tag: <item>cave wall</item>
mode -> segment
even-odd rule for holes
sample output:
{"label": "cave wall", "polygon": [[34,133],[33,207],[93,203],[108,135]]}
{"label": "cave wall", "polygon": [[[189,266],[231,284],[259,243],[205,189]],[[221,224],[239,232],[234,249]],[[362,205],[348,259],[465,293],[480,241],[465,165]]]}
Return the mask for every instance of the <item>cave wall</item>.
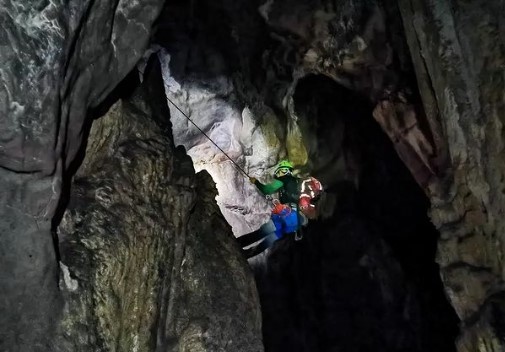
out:
{"label": "cave wall", "polygon": [[503,119],[505,115],[504,80],[505,48],[503,39],[504,27],[502,15],[505,9],[503,1],[471,2],[427,1],[406,1],[399,3],[405,27],[406,34],[416,70],[425,110],[440,119],[450,156],[451,166],[441,186],[433,187],[430,192],[432,208],[430,213],[432,220],[441,233],[438,250],[438,261],[445,286],[454,307],[462,323],[462,334],[458,342],[458,351],[491,351],[503,349],[503,326],[504,301],[503,290],[504,268],[502,259],[504,242],[503,210],[505,206],[504,187]]}
{"label": "cave wall", "polygon": [[217,193],[213,181],[205,171],[195,175],[191,160],[182,148],[174,148],[160,69],[156,60],[151,60],[145,69],[142,85],[115,103],[105,115],[93,122],[84,159],[74,178],[69,203],[58,230],[62,270],[61,287],[65,302],[59,348],[63,351],[79,350],[128,351],[217,351],[222,350],[259,351],[263,349],[260,335],[261,317],[255,283],[245,260],[241,255],[228,225],[222,216],[214,200]]}
{"label": "cave wall", "polygon": [[[209,95],[226,88],[218,99],[229,100],[247,135],[257,125],[275,151],[255,154],[267,160],[253,171],[259,176],[277,157],[287,155],[301,165],[310,161],[311,146],[299,142],[304,138],[293,96],[299,79],[312,72],[326,75],[345,87],[361,93],[377,104],[373,115],[395,145],[396,151],[431,199],[431,219],[441,233],[437,258],[449,297],[462,323],[462,334],[457,344],[460,351],[493,350],[503,348],[503,235],[503,149],[504,83],[503,2],[397,1],[314,1],[302,4],[295,1],[242,2],[222,0],[201,7],[181,6],[189,13],[188,36],[182,40],[194,40],[196,20],[204,19],[202,29],[216,33],[208,44],[220,50],[226,67],[221,86],[208,88]],[[184,336],[182,345],[204,350],[209,344],[193,338],[213,322],[204,321],[189,326],[182,322],[193,313],[179,311],[169,316],[175,304],[162,308],[147,292],[162,292],[164,273],[156,268],[146,282],[140,297],[160,314],[146,313],[133,322],[168,322],[167,330],[159,330],[160,341],[153,342],[151,333],[130,325],[120,331],[109,328],[108,321],[124,321],[140,302],[128,294],[130,287],[141,279],[137,271],[132,282],[121,282],[110,288],[100,275],[114,277],[138,260],[130,249],[138,242],[152,258],[151,267],[171,255],[157,250],[175,243],[193,244],[194,257],[185,258],[197,268],[177,277],[205,272],[193,258],[228,254],[213,254],[194,246],[202,241],[184,235],[184,228],[172,223],[166,227],[183,231],[172,236],[139,239],[128,230],[137,231],[137,224],[121,223],[120,236],[98,241],[94,236],[104,228],[94,224],[94,216],[119,216],[119,210],[105,207],[108,201],[123,207],[127,199],[147,202],[132,191],[141,186],[132,179],[144,176],[129,169],[125,150],[102,150],[99,144],[89,144],[102,159],[85,161],[80,180],[105,186],[96,195],[79,183],[61,227],[61,253],[56,253],[51,232],[53,218],[61,199],[63,181],[83,142],[87,112],[104,100],[144,53],[153,22],[161,9],[161,2],[144,0],[140,2],[102,1],[58,4],[36,1],[25,3],[3,1],[0,11],[0,55],[1,71],[0,105],[4,117],[0,122],[0,175],[2,187],[0,202],[0,279],[0,350],[55,351],[54,342],[80,349],[77,337],[103,348],[135,341],[143,346],[169,346],[172,336]],[[199,233],[198,224],[206,220],[221,228],[222,220],[210,205],[213,194],[205,180],[196,180],[189,170],[189,186],[204,187],[200,199],[174,180],[171,190],[184,189],[186,205],[181,208],[206,207],[185,216],[193,235]],[[104,119],[94,129],[114,130],[118,141],[126,141],[139,151],[153,153],[142,158],[147,168],[169,167],[171,160],[154,161],[149,157],[171,149],[159,136],[140,146],[118,132],[117,120]],[[129,186],[123,193],[109,194],[110,181],[99,178],[95,163],[120,169]],[[141,184],[147,195],[158,202],[156,210],[172,206],[148,185]],[[129,114],[136,103],[118,103],[108,118]],[[82,308],[97,298],[106,300],[106,310],[88,311]],[[81,272],[85,267],[71,261],[74,249],[83,265],[97,261],[96,272]],[[75,215],[89,206],[98,208],[83,225]],[[215,245],[233,253],[224,228]],[[97,334],[91,334],[71,316],[84,317]],[[59,319],[65,320],[62,339],[53,339]],[[126,262],[106,265],[110,251]],[[71,238],[76,232],[92,240],[86,244]],[[252,141],[245,138],[240,151],[247,154]],[[154,224],[147,224],[152,233],[166,233]],[[418,81],[405,78],[413,66]],[[117,291],[124,295],[124,306],[118,306]],[[203,301],[197,294],[189,300],[199,306]],[[252,290],[239,269],[240,282]],[[85,246],[100,243],[94,254]],[[154,180],[163,184],[163,176],[153,174]],[[183,67],[178,78],[192,72]],[[108,157],[126,164],[106,163]],[[196,213],[216,215],[198,219]],[[76,284],[82,295],[72,296]],[[241,263],[222,263],[227,269]],[[256,317],[247,320],[258,329]],[[59,274],[58,255],[64,260]],[[56,285],[60,274],[63,293]],[[400,32],[405,31],[408,51]],[[265,121],[278,121],[271,126],[264,126]],[[182,260],[180,251],[172,260]],[[240,207],[231,211],[244,215]],[[197,55],[217,58],[204,52]],[[78,274],[84,279],[79,287]]]}
{"label": "cave wall", "polygon": [[[182,40],[170,43],[170,50],[162,49],[157,53],[163,63],[164,79],[173,124],[174,142],[185,147],[190,155],[197,170],[207,170],[216,182],[219,193],[216,199],[224,216],[231,225],[235,234],[244,234],[256,229],[267,220],[270,212],[268,204],[233,161],[252,176],[260,177],[262,171],[274,165],[280,154],[281,145],[277,131],[282,129],[271,109],[265,107],[262,122],[258,122],[258,115],[239,101],[235,87],[222,54],[206,44],[204,38],[193,41],[184,36]],[[184,27],[178,27],[177,31],[184,31]],[[203,134],[204,132],[212,141],[208,140]],[[178,110],[181,109],[187,117]]]}
{"label": "cave wall", "polygon": [[[193,8],[183,1],[168,3],[161,16],[160,28],[156,36],[157,46],[152,48],[158,52],[163,69],[167,97],[178,106],[170,104],[175,143],[185,146],[197,170],[206,169],[217,183],[219,194],[216,199],[224,216],[232,226],[235,234],[239,235],[255,230],[268,219],[270,210],[268,204],[246,177],[219,149],[200,132],[198,127],[211,138],[225,153],[251,176],[262,178],[265,170],[273,167],[279,158],[286,154],[284,143],[284,128],[274,110],[263,102],[263,95],[250,82],[251,76],[242,71],[243,65],[236,66],[238,62],[249,62],[253,49],[249,47],[243,52],[244,46],[238,44],[239,37],[246,28],[250,36],[249,43],[253,44],[261,34],[262,24],[253,3],[236,4],[215,2],[201,3]],[[232,25],[238,20],[242,21],[235,38],[227,25]],[[197,128],[182,115],[178,107],[196,124]],[[243,79],[235,77],[243,73]],[[172,16],[174,12],[179,13],[177,17]]]}
{"label": "cave wall", "polygon": [[[438,252],[438,260],[448,295],[462,322],[463,335],[459,343],[459,350],[476,350],[480,338],[484,338],[487,345],[497,344],[500,327],[502,281],[501,248],[502,171],[503,61],[503,25],[498,14],[503,13],[503,3],[499,1],[486,2],[485,7],[475,1],[455,4],[449,1],[383,1],[354,2],[314,1],[304,3],[293,1],[249,2],[242,7],[226,0],[204,6],[203,15],[196,9],[189,14],[193,22],[203,23],[211,45],[220,49],[227,62],[239,102],[255,107],[258,99],[271,107],[284,127],[284,138],[279,138],[288,156],[295,157],[297,163],[311,166],[314,147],[305,142],[296,150],[292,149],[304,136],[294,97],[298,81],[309,74],[324,74],[345,87],[362,94],[375,105],[373,116],[393,143],[398,155],[432,202],[431,219],[441,233]],[[257,9],[264,22],[257,30],[258,19]],[[223,24],[213,23],[214,18],[226,19]],[[324,169],[322,160],[317,166]],[[290,130],[294,138],[289,142]]]}
{"label": "cave wall", "polygon": [[0,279],[0,349],[14,351],[53,351],[54,327],[60,313],[62,300],[57,287],[57,260],[51,232],[51,222],[60,199],[63,175],[81,146],[83,126],[88,109],[99,104],[132,68],[143,53],[148,42],[152,24],[161,9],[162,1],[72,1],[63,3],[43,1],[6,1],[0,4],[0,71],[2,77],[0,87],[0,106],[2,118],[0,122],[0,176],[2,187],[0,199]]}

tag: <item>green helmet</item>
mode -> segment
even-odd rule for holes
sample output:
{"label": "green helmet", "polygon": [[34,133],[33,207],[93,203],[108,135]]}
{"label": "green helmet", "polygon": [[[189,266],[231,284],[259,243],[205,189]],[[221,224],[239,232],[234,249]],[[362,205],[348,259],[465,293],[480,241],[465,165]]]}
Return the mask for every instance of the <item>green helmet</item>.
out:
{"label": "green helmet", "polygon": [[290,161],[286,160],[281,160],[278,164],[274,172],[275,177],[276,176],[279,176],[284,175],[289,173],[290,174],[293,169],[293,165]]}
{"label": "green helmet", "polygon": [[282,168],[288,168],[293,169],[293,165],[290,161],[286,160],[282,160],[278,163],[277,168],[277,169]]}

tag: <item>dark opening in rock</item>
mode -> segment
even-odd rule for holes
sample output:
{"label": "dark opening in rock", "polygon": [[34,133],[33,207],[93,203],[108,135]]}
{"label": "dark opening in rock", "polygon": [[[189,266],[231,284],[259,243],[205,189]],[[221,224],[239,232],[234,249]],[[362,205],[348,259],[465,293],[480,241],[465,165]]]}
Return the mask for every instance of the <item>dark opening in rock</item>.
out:
{"label": "dark opening in rock", "polygon": [[328,193],[336,199],[336,205],[327,219],[312,222],[305,231],[303,241],[296,241],[290,237],[277,242],[264,266],[256,265],[255,270],[262,305],[264,323],[263,327],[265,351],[455,351],[454,340],[457,334],[457,319],[445,296],[435,258],[437,232],[427,217],[429,202],[406,168],[399,159],[391,143],[372,117],[372,105],[361,96],[339,85],[328,77],[311,75],[299,81],[294,97],[296,110],[309,150],[310,162],[317,176],[329,184]]}

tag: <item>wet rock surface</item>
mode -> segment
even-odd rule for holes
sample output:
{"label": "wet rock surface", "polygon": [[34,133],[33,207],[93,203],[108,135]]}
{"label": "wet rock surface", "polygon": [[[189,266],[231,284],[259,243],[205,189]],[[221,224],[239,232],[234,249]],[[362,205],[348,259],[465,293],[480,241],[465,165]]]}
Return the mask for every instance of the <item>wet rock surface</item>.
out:
{"label": "wet rock surface", "polygon": [[66,304],[62,325],[62,351],[78,350],[129,351],[262,351],[258,297],[252,276],[245,260],[241,257],[228,225],[224,220],[214,200],[217,192],[210,176],[205,172],[195,175],[191,161],[182,148],[174,149],[160,72],[154,61],[150,61],[142,84],[130,96],[116,102],[104,116],[94,121],[89,135],[86,156],[74,179],[70,200],[58,230],[62,270],[61,285]]}
{"label": "wet rock surface", "polygon": [[1,182],[0,209],[0,312],[0,351],[53,351],[54,327],[61,311],[62,301],[57,289],[58,266],[51,231],[51,223],[60,199],[63,176],[81,146],[83,127],[88,109],[100,103],[132,68],[143,53],[148,42],[152,24],[161,9],[162,1],[74,1],[68,2],[28,1],[24,2],[5,0],[0,5],[0,115],[0,178]]}

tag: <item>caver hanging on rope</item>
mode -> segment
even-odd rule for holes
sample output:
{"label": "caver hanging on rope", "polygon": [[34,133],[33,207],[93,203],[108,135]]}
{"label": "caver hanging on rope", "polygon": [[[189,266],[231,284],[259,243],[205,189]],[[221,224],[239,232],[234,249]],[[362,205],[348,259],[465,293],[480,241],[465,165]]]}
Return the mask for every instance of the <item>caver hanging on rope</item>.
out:
{"label": "caver hanging on rope", "polygon": [[250,177],[245,170],[241,167],[201,129],[170,99],[167,97],[168,101],[190,122],[215,146],[233,163],[235,167],[243,173],[260,191],[263,195],[270,195],[277,192],[279,193],[279,200],[274,199],[274,206],[270,221],[262,226],[255,232],[242,236],[237,239],[243,248],[262,239],[264,240],[258,245],[244,251],[247,257],[251,257],[260,253],[270,246],[279,238],[283,237],[285,234],[294,233],[297,241],[302,239],[301,227],[306,225],[308,221],[307,218],[314,218],[315,207],[310,201],[322,192],[323,188],[319,181],[312,177],[305,180],[301,180],[293,176],[293,164],[286,160],[282,160],[277,166],[274,172],[275,179],[272,183],[265,185],[254,178]]}
{"label": "caver hanging on rope", "polygon": [[[306,225],[308,221],[308,217],[315,218],[315,208],[310,201],[315,198],[323,191],[323,187],[319,181],[312,177],[302,180],[293,175],[293,167],[292,163],[286,160],[282,160],[277,166],[274,172],[274,180],[268,184],[263,184],[254,178],[250,179],[264,195],[269,195],[275,193],[279,193],[279,200],[274,200],[274,207],[272,212],[270,221],[262,226],[260,229],[252,233],[239,237],[239,243],[244,247],[253,243],[262,238],[264,239],[259,245],[245,250],[246,257],[250,257],[256,255],[272,245],[277,239],[281,238],[287,234],[293,234],[296,241],[301,240],[303,236],[301,227]],[[305,216],[306,211],[309,216]]]}
{"label": "caver hanging on rope", "polygon": [[[274,194],[277,190],[281,190],[280,199],[281,203],[299,203],[302,213],[306,209],[315,207],[311,204],[311,200],[316,198],[323,190],[321,183],[316,179],[312,177],[307,178],[301,182],[301,190],[297,180],[296,185],[291,179],[287,179],[281,184],[275,181],[268,185],[263,185],[254,178],[250,177],[246,171],[241,167],[221,148],[194,122],[167,96],[168,101],[190,122],[215,146],[233,163],[235,167],[239,170],[257,186],[264,195]],[[274,175],[278,181],[280,177],[288,175],[292,176],[293,164],[286,160],[282,160],[277,166]],[[312,209],[306,215],[313,214]]]}

